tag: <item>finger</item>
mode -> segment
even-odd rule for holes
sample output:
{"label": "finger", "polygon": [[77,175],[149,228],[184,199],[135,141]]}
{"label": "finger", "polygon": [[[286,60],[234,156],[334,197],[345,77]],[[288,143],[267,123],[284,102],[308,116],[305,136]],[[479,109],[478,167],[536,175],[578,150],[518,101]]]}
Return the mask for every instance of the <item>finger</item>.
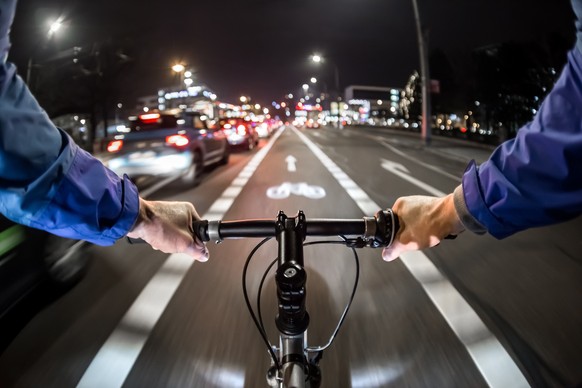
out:
{"label": "finger", "polygon": [[382,256],[384,261],[392,261],[399,257],[401,250],[396,248],[393,246],[385,248],[384,248],[382,252]]}
{"label": "finger", "polygon": [[205,244],[200,245],[196,244],[191,244],[187,249],[185,253],[186,253],[191,256],[196,260],[201,262],[205,262],[208,261],[209,257],[209,252]]}

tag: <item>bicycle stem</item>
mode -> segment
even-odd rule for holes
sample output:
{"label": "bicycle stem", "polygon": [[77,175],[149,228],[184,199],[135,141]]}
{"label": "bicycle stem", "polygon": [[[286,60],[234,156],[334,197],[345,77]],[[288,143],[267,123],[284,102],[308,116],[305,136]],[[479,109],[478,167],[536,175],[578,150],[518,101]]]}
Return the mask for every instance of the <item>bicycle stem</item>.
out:
{"label": "bicycle stem", "polygon": [[303,243],[305,239],[306,221],[304,213],[300,211],[296,217],[288,217],[281,211],[278,215],[276,225],[276,236],[278,243],[278,267],[275,278],[277,286],[278,304],[278,314],[276,320],[276,325],[280,332],[290,336],[295,336],[301,334],[307,329],[309,322],[309,316],[305,308],[306,290],[306,273],[304,269],[303,248]]}
{"label": "bicycle stem", "polygon": [[281,377],[288,387],[304,387],[306,379],[310,381],[310,387],[318,387],[321,379],[317,365],[309,365],[305,352],[306,333],[309,323],[309,315],[305,308],[307,275],[304,269],[303,245],[306,235],[306,216],[301,210],[296,217],[287,217],[281,210],[277,216],[276,227],[276,236],[278,243],[278,267],[275,278],[277,287],[278,305],[278,312],[275,322],[280,334],[280,355]]}

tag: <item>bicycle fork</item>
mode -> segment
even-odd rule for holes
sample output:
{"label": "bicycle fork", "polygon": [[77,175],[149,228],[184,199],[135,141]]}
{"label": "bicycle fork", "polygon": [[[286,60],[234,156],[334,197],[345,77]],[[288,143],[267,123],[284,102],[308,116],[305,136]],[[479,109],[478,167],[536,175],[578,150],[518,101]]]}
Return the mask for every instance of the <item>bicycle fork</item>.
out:
{"label": "bicycle fork", "polygon": [[305,304],[306,296],[306,273],[304,269],[303,250],[303,244],[306,234],[306,220],[305,215],[301,210],[296,217],[288,217],[281,211],[278,215],[276,224],[278,247],[278,267],[275,278],[277,286],[278,306],[278,312],[275,322],[280,334],[279,348],[276,352],[281,369],[279,372],[274,365],[269,370],[267,374],[267,380],[270,386],[282,388],[301,388],[305,387],[314,388],[319,387],[321,380],[320,372],[316,362],[310,362],[305,350],[307,345],[307,330],[309,323],[309,315],[306,310]]}

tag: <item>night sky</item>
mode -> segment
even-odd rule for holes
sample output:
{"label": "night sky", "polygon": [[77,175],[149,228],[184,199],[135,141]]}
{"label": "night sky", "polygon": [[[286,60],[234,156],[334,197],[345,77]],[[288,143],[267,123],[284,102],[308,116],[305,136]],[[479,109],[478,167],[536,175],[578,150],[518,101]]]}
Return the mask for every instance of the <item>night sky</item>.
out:
{"label": "night sky", "polygon": [[[234,102],[242,94],[251,95],[255,101],[266,104],[289,93],[295,93],[314,75],[333,88],[333,68],[329,64],[317,66],[309,62],[310,54],[317,52],[337,64],[342,88],[352,84],[402,87],[413,70],[418,69],[418,53],[412,0],[193,0],[143,1],[127,0],[67,1],[47,0],[20,0],[12,34],[13,46],[10,57],[24,75],[26,62],[37,43],[45,34],[48,19],[63,15],[65,26],[48,44],[56,51],[108,38],[132,40],[135,48],[135,66],[125,81],[125,98],[129,100],[137,96],[153,94],[159,89],[174,82],[170,68],[173,63],[181,61],[194,69],[197,80],[213,89],[222,101]],[[471,49],[490,44],[512,41],[531,41],[555,32],[574,42],[573,13],[567,0],[418,0],[423,21],[430,31],[429,49],[442,48],[457,71],[464,72]]]}

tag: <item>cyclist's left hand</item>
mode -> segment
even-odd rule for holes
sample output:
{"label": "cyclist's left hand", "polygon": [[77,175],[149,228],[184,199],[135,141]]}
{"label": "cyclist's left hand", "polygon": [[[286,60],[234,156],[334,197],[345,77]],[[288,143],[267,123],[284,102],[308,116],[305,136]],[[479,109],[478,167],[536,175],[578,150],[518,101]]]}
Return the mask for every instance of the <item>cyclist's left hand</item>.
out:
{"label": "cyclist's left hand", "polygon": [[426,196],[411,196],[398,198],[392,208],[399,219],[400,228],[393,243],[382,251],[383,259],[390,262],[400,256],[403,252],[417,250],[435,246],[444,238],[450,235],[456,235],[462,232],[464,228],[456,212],[453,200],[453,193],[441,198]]}
{"label": "cyclist's left hand", "polygon": [[209,254],[205,244],[195,238],[192,227],[193,221],[201,219],[193,205],[188,202],[148,201],[140,198],[140,206],[138,218],[134,226],[127,236],[131,238],[140,238],[150,244],[154,249],[162,251],[166,253],[184,253],[189,255],[199,261],[208,261]]}

